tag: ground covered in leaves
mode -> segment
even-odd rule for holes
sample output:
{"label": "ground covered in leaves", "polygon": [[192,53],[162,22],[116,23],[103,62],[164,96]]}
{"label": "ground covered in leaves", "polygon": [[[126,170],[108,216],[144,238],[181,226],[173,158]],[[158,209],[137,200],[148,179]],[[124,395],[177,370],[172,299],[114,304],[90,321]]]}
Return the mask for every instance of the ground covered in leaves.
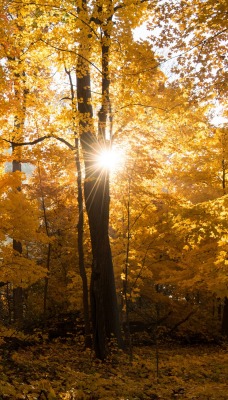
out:
{"label": "ground covered in leaves", "polygon": [[60,341],[54,341],[34,344],[26,347],[20,347],[16,350],[6,346],[1,348],[0,371],[0,400],[7,399],[17,400],[21,399],[34,400],[55,400],[59,399],[68,400],[109,400],[178,399],[208,399],[223,400],[228,399],[228,388],[227,384],[228,370],[228,360],[227,345],[215,346],[179,346],[173,343],[160,344],[155,346],[133,348],[133,357],[131,361],[128,354],[118,351],[114,348],[110,357],[105,363],[97,361],[90,350],[84,350],[82,343],[69,341],[64,343]]}

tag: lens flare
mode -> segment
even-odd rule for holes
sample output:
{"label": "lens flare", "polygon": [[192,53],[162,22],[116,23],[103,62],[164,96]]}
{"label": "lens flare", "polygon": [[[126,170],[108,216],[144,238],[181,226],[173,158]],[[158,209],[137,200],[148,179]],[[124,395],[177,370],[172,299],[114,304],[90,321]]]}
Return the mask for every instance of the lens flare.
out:
{"label": "lens flare", "polygon": [[119,150],[117,149],[113,148],[111,149],[102,149],[97,156],[97,158],[98,166],[103,169],[109,170],[110,171],[114,171],[118,169],[120,165],[123,158],[123,156]]}

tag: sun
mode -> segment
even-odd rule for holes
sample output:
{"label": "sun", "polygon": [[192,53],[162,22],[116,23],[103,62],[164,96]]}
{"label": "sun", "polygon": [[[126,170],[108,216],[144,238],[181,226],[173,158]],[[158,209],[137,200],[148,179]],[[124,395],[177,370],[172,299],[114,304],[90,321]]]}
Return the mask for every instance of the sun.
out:
{"label": "sun", "polygon": [[99,168],[105,169],[111,172],[112,171],[113,172],[119,169],[123,159],[123,155],[121,151],[118,149],[113,147],[109,149],[101,149],[101,150],[97,155],[97,160]]}

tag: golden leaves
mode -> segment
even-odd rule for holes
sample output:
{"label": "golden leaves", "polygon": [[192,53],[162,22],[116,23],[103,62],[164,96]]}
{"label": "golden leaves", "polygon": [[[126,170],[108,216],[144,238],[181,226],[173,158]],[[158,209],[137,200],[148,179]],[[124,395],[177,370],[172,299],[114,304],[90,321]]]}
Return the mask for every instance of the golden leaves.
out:
{"label": "golden leaves", "polygon": [[17,252],[13,252],[11,244],[3,248],[1,256],[3,260],[0,264],[1,268],[0,269],[0,278],[2,282],[12,282],[15,288],[19,286],[25,288],[31,285],[47,275],[47,271],[46,268],[37,265],[36,261],[29,259],[25,256],[21,255]]}

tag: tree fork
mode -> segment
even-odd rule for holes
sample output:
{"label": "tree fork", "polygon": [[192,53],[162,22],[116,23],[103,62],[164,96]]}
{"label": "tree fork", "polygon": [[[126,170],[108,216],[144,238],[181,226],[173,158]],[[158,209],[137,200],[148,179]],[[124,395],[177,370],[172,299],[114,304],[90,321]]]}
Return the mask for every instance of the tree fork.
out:
{"label": "tree fork", "polygon": [[[109,176],[107,171],[103,171],[98,168],[96,161],[96,156],[99,151],[100,144],[94,132],[93,117],[93,109],[91,103],[91,84],[89,63],[84,60],[89,58],[89,35],[86,33],[84,38],[82,38],[80,48],[82,57],[78,57],[76,72],[77,74],[77,97],[79,117],[79,122],[80,140],[82,145],[85,168],[84,195],[89,224],[93,259],[90,290],[91,300],[91,313],[93,329],[94,348],[97,357],[101,359],[105,359],[107,352],[107,340],[111,338],[113,334],[116,338],[119,345],[121,345],[121,337],[114,274],[108,230],[109,220]],[[103,123],[103,132],[102,136],[105,137],[106,111],[104,110],[103,118],[99,122],[99,127]],[[84,7],[83,12],[86,13],[86,2],[84,1]],[[104,98],[102,95],[102,107]],[[101,78],[104,79],[103,73]]]}

